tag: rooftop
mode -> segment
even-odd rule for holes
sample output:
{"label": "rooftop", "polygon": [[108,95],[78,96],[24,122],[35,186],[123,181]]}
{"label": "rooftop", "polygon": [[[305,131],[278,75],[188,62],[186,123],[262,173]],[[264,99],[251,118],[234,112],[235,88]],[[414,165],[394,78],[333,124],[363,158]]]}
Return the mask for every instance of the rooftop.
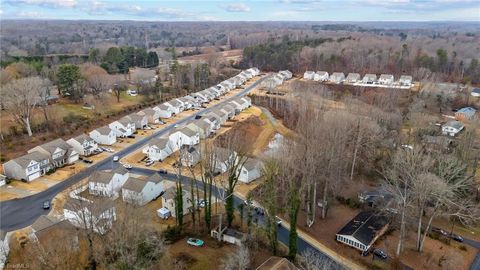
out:
{"label": "rooftop", "polygon": [[362,243],[368,246],[376,236],[378,231],[385,227],[388,223],[387,219],[383,216],[376,214],[371,211],[362,211],[344,226],[337,234],[342,235],[352,236],[353,237]]}

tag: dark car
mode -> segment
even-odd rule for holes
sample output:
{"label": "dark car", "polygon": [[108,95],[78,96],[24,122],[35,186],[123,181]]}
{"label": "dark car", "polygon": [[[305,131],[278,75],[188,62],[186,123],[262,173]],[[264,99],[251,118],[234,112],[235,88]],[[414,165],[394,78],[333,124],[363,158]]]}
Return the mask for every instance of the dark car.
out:
{"label": "dark car", "polygon": [[370,249],[368,249],[362,252],[362,256],[368,256],[370,253]]}
{"label": "dark car", "polygon": [[167,170],[162,169],[161,168],[158,172],[162,174],[168,174]]}
{"label": "dark car", "polygon": [[135,138],[135,136],[133,135],[130,135],[126,137],[130,138]]}
{"label": "dark car", "polygon": [[196,114],[195,119],[201,119],[203,117],[201,115],[197,115]]}
{"label": "dark car", "polygon": [[448,238],[448,233],[442,229],[436,227],[432,227],[432,231],[439,234],[443,236],[447,236]]}
{"label": "dark car", "polygon": [[47,210],[50,209],[50,202],[48,201],[44,201],[43,204],[43,209]]}
{"label": "dark car", "polygon": [[458,242],[464,242],[464,241],[463,237],[460,236],[452,233],[449,237],[454,240]]}
{"label": "dark car", "polygon": [[388,258],[387,254],[383,251],[379,249],[375,249],[373,252],[373,254],[382,259],[386,259]]}
{"label": "dark car", "polygon": [[93,163],[93,161],[88,159],[83,159],[83,162],[89,164]]}

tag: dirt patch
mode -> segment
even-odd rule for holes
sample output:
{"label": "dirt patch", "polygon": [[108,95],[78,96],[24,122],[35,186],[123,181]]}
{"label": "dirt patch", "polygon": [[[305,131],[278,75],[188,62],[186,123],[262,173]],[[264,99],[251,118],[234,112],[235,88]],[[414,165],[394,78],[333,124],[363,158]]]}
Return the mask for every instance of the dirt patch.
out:
{"label": "dirt patch", "polygon": [[251,116],[244,121],[239,121],[234,123],[234,127],[230,129],[226,132],[217,136],[214,142],[217,146],[226,147],[233,141],[238,142],[242,142],[241,148],[248,150],[246,152],[253,153],[255,149],[257,139],[262,132],[262,128],[266,123],[256,116]]}

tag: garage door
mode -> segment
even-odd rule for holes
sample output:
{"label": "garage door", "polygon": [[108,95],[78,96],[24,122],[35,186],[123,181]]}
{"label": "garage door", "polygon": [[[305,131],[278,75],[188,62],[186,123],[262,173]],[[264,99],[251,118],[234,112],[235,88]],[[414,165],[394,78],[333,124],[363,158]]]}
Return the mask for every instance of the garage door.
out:
{"label": "garage door", "polygon": [[39,172],[32,174],[28,176],[28,181],[31,181],[41,176],[41,173]]}

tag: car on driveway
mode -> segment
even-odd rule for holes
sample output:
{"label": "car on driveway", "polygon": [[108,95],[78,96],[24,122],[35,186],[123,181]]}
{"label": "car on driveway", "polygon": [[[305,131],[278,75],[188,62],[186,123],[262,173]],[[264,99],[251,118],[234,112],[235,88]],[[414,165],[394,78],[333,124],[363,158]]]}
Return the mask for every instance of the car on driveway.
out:
{"label": "car on driveway", "polygon": [[44,201],[43,204],[43,209],[46,210],[50,209],[50,201]]}
{"label": "car on driveway", "polygon": [[373,252],[374,255],[384,260],[388,258],[387,254],[384,251],[380,249],[375,249]]}
{"label": "car on driveway", "polygon": [[448,237],[449,234],[445,231],[442,229],[436,227],[432,227],[432,231],[446,237]]}
{"label": "car on driveway", "polygon": [[83,162],[89,164],[93,163],[93,161],[88,159],[83,159]]}
{"label": "car on driveway", "polygon": [[128,164],[123,164],[123,167],[127,169],[132,169],[132,165]]}
{"label": "car on driveway", "polygon": [[192,246],[201,247],[204,245],[204,241],[200,239],[194,238],[188,238],[187,240],[187,244]]}
{"label": "car on driveway", "polygon": [[150,160],[146,162],[146,166],[150,166],[154,164],[154,161],[152,160]]}

